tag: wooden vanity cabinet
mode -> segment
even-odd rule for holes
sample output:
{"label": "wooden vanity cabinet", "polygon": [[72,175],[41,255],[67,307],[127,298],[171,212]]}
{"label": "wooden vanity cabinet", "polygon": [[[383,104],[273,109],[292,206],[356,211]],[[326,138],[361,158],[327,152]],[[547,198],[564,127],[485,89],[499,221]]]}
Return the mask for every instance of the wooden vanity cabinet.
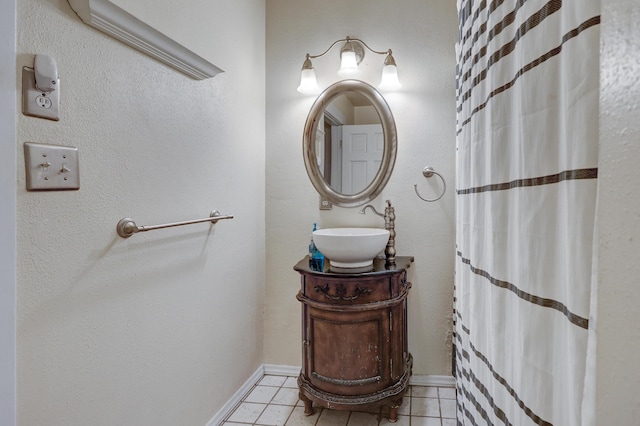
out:
{"label": "wooden vanity cabinet", "polygon": [[313,403],[328,408],[342,410],[354,410],[386,405],[390,406],[389,419],[393,421],[397,420],[397,410],[400,405],[411,374],[412,358],[408,351],[407,336],[407,296],[411,285],[407,280],[407,270],[413,261],[413,257],[398,257],[394,266],[385,266],[385,259],[375,259],[373,271],[358,273],[344,273],[332,272],[327,265],[324,271],[314,271],[309,268],[308,257],[297,263],[294,269],[301,274],[301,288],[297,296],[302,306],[302,369],[298,379],[300,399],[305,403],[305,414],[313,415]]}

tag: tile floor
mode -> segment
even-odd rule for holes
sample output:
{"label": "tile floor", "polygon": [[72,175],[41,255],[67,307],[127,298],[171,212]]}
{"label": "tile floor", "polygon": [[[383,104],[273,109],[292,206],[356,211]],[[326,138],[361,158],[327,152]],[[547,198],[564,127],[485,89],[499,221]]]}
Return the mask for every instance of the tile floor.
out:
{"label": "tile floor", "polygon": [[353,412],[332,410],[314,406],[314,416],[305,417],[303,403],[299,401],[296,377],[265,375],[254,387],[222,424],[223,426],[242,425],[254,425],[277,426],[283,425],[300,426],[314,425],[319,426],[362,426],[385,425],[410,426],[456,426],[456,392],[454,388],[438,387],[409,386],[400,409],[397,423],[388,422],[386,407],[370,412]]}

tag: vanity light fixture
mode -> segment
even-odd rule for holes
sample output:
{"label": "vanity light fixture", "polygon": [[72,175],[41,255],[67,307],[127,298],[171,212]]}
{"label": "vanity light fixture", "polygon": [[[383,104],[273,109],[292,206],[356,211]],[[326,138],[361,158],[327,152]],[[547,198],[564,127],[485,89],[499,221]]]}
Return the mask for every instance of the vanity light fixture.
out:
{"label": "vanity light fixture", "polygon": [[331,46],[322,53],[317,55],[313,55],[307,54],[302,67],[300,83],[297,89],[299,93],[308,94],[316,94],[320,91],[318,87],[315,72],[311,60],[325,55],[335,46],[339,43],[345,42],[340,51],[341,66],[337,74],[343,77],[352,77],[360,72],[358,67],[364,56],[365,48],[374,53],[382,55],[386,55],[382,71],[382,76],[379,88],[383,90],[394,90],[401,87],[398,77],[396,63],[391,50],[383,51],[377,51],[372,49],[363,41],[359,39],[353,39],[347,36],[346,38],[335,41]]}

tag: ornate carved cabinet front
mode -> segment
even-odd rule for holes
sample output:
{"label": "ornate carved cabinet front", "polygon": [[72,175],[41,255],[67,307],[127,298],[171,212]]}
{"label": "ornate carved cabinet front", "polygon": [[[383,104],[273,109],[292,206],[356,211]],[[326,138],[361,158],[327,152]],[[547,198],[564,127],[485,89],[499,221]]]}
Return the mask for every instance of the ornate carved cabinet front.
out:
{"label": "ornate carved cabinet front", "polygon": [[411,375],[412,357],[408,351],[407,334],[407,296],[411,285],[407,280],[407,270],[413,261],[413,257],[397,257],[395,266],[385,266],[385,261],[376,259],[372,271],[359,273],[334,273],[327,268],[323,271],[314,271],[309,268],[308,259],[303,259],[293,268],[301,274],[301,289],[297,296],[302,305],[302,370],[298,380],[301,398],[305,404],[305,414],[309,415],[313,413],[312,403],[328,408],[342,410],[354,410],[389,404],[389,420],[397,421],[397,411]]}

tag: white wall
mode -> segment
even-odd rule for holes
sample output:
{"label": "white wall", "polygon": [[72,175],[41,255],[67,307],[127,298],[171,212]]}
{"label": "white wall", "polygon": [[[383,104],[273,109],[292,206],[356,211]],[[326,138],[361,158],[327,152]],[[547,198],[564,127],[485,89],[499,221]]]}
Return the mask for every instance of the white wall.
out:
{"label": "white wall", "polygon": [[[321,4],[269,0],[267,22],[267,163],[268,295],[263,292],[264,205],[264,5],[262,1],[211,2],[211,54],[227,72],[205,82],[195,82],[80,23],[63,0],[19,0],[18,69],[31,63],[34,53],[48,53],[57,59],[62,79],[62,121],[55,123],[19,115],[17,144],[0,157],[2,238],[0,266],[4,278],[15,269],[12,248],[15,187],[18,195],[18,424],[204,424],[262,362],[299,365],[299,333],[298,278],[291,266],[305,254],[311,222],[382,226],[375,218],[340,209],[321,214],[301,160],[302,127],[312,100],[295,92],[304,54],[321,52],[334,40],[348,35],[361,37],[376,48],[394,50],[405,89],[387,98],[399,124],[399,156],[392,180],[377,204],[390,197],[398,210],[398,245],[400,253],[417,256],[412,272],[411,343],[417,374],[449,374],[449,319],[453,278],[453,198],[450,191],[440,203],[426,204],[414,197],[413,182],[428,196],[430,187],[418,171],[428,163],[444,174],[453,189],[454,71],[455,10],[452,2],[325,1]],[[603,80],[599,215],[600,263],[598,333],[598,423],[632,424],[638,416],[636,355],[640,350],[637,332],[638,220],[637,126],[638,68],[634,28],[640,8],[639,1],[603,0],[603,76],[616,72],[625,78]],[[82,189],[76,192],[25,193],[22,145],[26,140],[80,147]],[[220,223],[210,237],[201,225],[138,235],[121,241],[114,233],[115,222],[127,214],[143,225],[206,215],[211,207],[237,215],[234,220]],[[2,391],[11,393],[11,325],[2,322]],[[314,63],[325,86],[336,78],[337,51]],[[4,140],[11,140],[13,105],[3,104],[0,114]],[[2,280],[3,302],[11,310],[12,278]],[[264,356],[260,352],[262,303],[266,308]],[[12,16],[2,13],[0,31],[10,31]],[[0,424],[11,424],[12,414],[2,409]],[[6,93],[21,86],[17,71],[15,81]],[[380,59],[367,55],[374,69]],[[621,73],[621,63],[636,70]],[[234,43],[221,43],[234,33]]]}
{"label": "white wall", "polygon": [[[267,288],[265,332],[265,363],[300,365],[300,307],[295,297],[299,287],[299,277],[292,268],[306,253],[313,221],[322,227],[350,225],[383,227],[384,223],[376,216],[358,214],[358,209],[334,208],[331,212],[318,211],[319,199],[306,174],[302,156],[302,135],[305,120],[314,98],[300,95],[296,90],[305,53],[320,54],[336,40],[348,36],[362,39],[375,50],[393,49],[403,87],[400,92],[385,94],[396,121],[398,134],[398,153],[394,172],[387,187],[374,203],[379,209],[388,198],[396,208],[397,251],[399,255],[412,255],[416,258],[409,277],[413,284],[409,305],[409,346],[414,358],[414,374],[451,375],[451,321],[455,246],[454,241],[455,68],[454,45],[457,35],[455,2],[440,0],[431,2],[371,0],[304,2],[293,0],[269,0],[267,10],[267,198],[266,202],[267,240]],[[324,87],[338,80],[339,50],[339,45],[326,56],[313,61],[320,85]],[[433,196],[440,187],[422,176],[422,168],[430,164],[448,180],[449,190],[442,200],[431,204],[421,201],[414,192],[413,185],[417,182],[424,197]],[[362,80],[378,85],[384,56],[366,52],[362,67],[366,68]]]}
{"label": "white wall", "polygon": [[[56,58],[61,79],[61,121],[55,122],[19,115],[17,145],[17,261],[18,417],[19,425],[204,425],[262,363],[262,312],[264,304],[265,115],[264,92],[265,5],[262,0],[200,2],[199,18],[208,17],[209,58],[226,71],[210,80],[195,81],[83,24],[64,0],[18,0],[18,68],[32,64],[34,54],[43,53]],[[26,192],[22,144],[29,141],[79,147],[81,190],[68,192]],[[211,233],[207,224],[153,231],[121,240],[114,231],[118,220],[128,215],[141,226],[204,217],[215,208],[236,218],[218,223]]]}
{"label": "white wall", "polygon": [[640,417],[640,400],[637,389],[640,379],[637,356],[640,351],[640,312],[638,305],[640,298],[639,280],[640,274],[640,183],[640,150],[638,144],[640,137],[638,100],[640,96],[640,26],[640,1],[602,0],[600,117],[600,138],[598,222],[599,269],[597,323],[597,383],[596,425],[610,424],[625,425],[637,424]]}
{"label": "white wall", "polygon": [[16,309],[15,281],[16,277],[16,246],[15,242],[16,202],[15,184],[16,160],[14,153],[14,146],[16,130],[15,122],[16,108],[15,72],[16,58],[16,1],[10,0],[0,2],[0,73],[0,134],[0,278],[0,338],[0,425],[11,426],[15,424],[16,412],[16,329],[15,325]]}

